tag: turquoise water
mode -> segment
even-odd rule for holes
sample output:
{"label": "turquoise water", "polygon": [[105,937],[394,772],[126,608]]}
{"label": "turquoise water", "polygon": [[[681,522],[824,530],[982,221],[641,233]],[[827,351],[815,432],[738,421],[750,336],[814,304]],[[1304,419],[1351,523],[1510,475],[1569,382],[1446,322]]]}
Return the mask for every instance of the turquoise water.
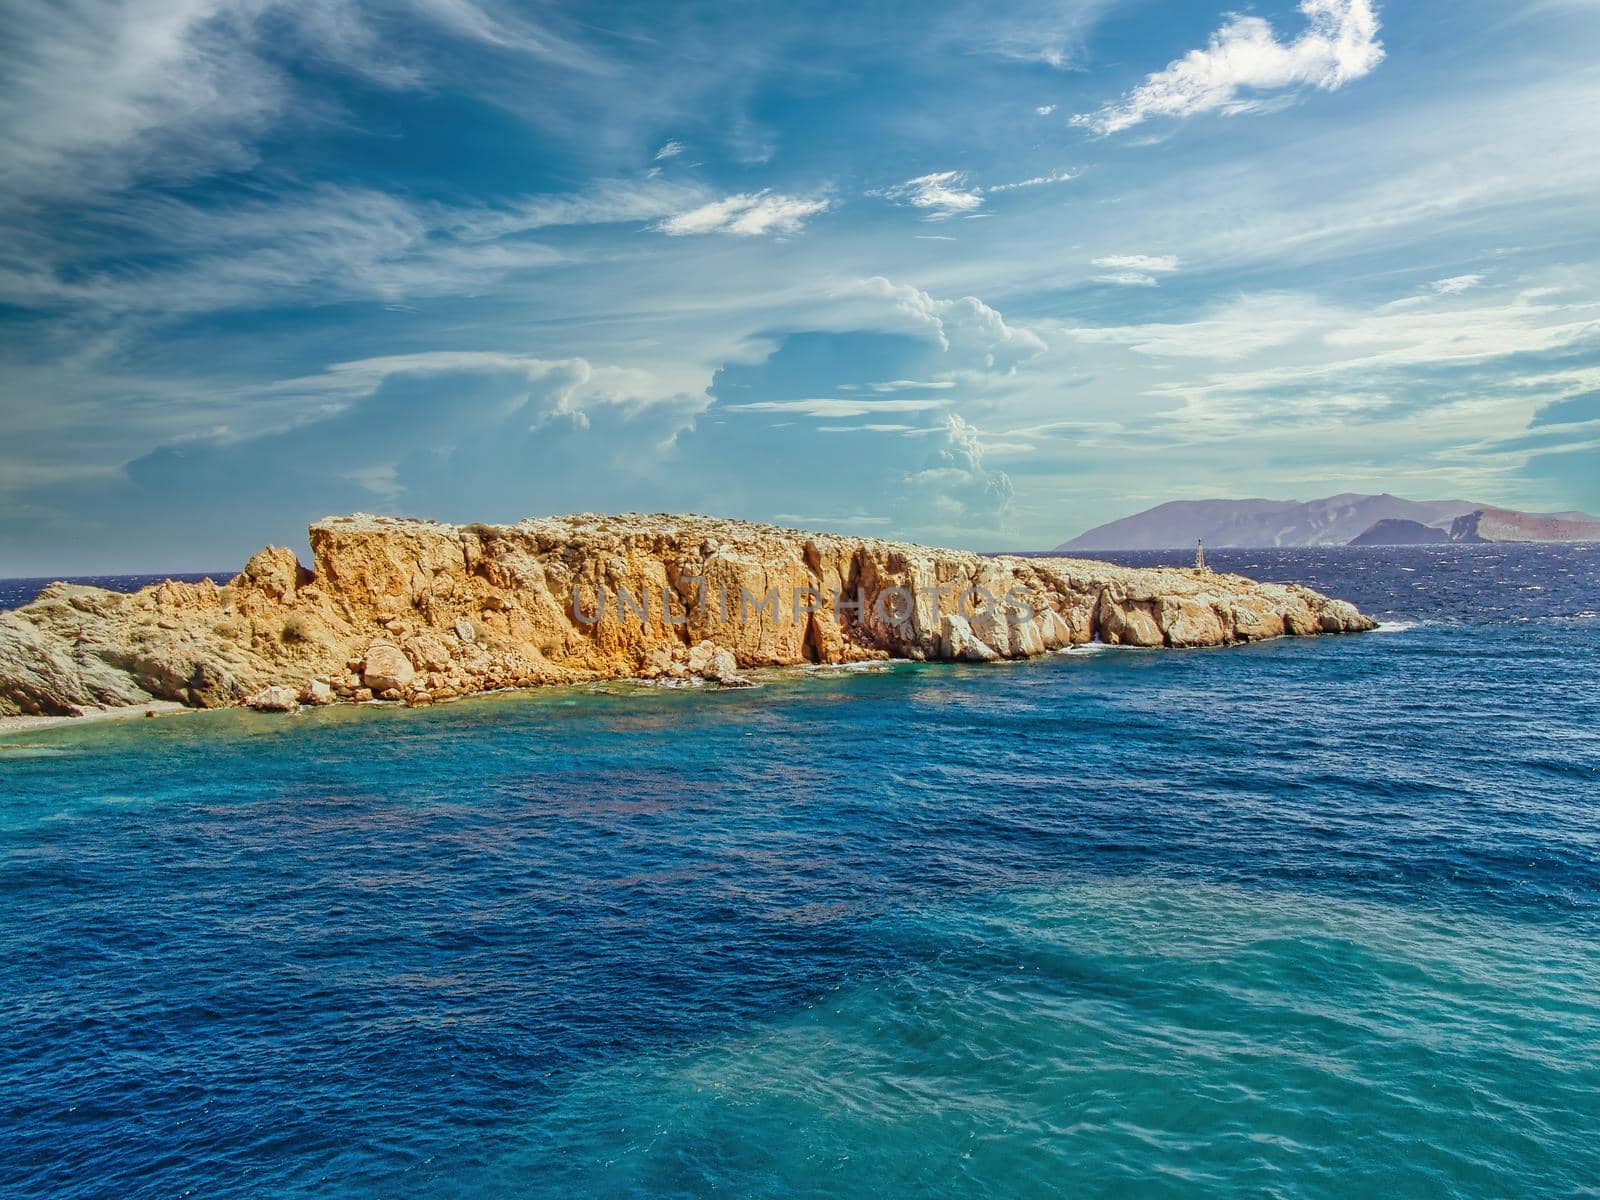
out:
{"label": "turquoise water", "polygon": [[1312,580],[1389,618],[1384,633],[1215,651],[1072,653],[1029,664],[780,674],[751,691],[668,692],[627,686],[496,696],[426,710],[334,709],[289,718],[230,712],[58,729],[0,738],[0,1192],[20,1196],[1340,1196],[1592,1196],[1600,1182],[1600,636],[1594,549],[1254,555],[1256,572]]}

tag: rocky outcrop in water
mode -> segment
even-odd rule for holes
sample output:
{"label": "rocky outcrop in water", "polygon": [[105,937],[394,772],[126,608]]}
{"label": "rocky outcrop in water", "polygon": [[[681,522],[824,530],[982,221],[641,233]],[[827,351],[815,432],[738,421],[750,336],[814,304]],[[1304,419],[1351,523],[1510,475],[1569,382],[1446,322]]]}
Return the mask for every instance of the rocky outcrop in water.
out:
{"label": "rocky outcrop in water", "polygon": [[1305,588],[1184,569],[1136,569],[1077,559],[1000,557],[701,517],[586,515],[535,519],[508,526],[445,524],[357,515],[320,521],[309,530],[314,565],[307,570],[287,548],[262,549],[228,584],[165,582],[130,595],[58,582],[27,607],[0,615],[0,715],[61,714],[168,698],[196,708],[255,703],[264,708],[379,698],[419,704],[487,690],[611,678],[706,679],[737,686],[750,668],[895,658],[977,661],[1028,657],[1093,640],[1136,646],[1208,646],[1283,636],[1368,630],[1375,624],[1350,605]]}
{"label": "rocky outcrop in water", "polygon": [[1449,530],[1427,525],[1415,521],[1399,519],[1386,519],[1378,522],[1348,543],[1352,547],[1436,544],[1451,542],[1451,536]]}

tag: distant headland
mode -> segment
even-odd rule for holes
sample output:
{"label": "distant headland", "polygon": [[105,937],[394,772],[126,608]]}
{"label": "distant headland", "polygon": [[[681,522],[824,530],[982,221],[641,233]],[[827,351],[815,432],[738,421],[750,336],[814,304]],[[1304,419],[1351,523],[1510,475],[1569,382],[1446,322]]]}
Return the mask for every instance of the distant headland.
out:
{"label": "distant headland", "polygon": [[1096,527],[1058,546],[1057,552],[1167,549],[1193,546],[1202,539],[1207,546],[1244,548],[1444,543],[1600,541],[1600,518],[1583,512],[1532,513],[1458,500],[1413,501],[1387,494],[1345,493],[1307,502],[1257,499],[1174,501]]}
{"label": "distant headland", "polygon": [[749,668],[902,659],[979,662],[1035,656],[1093,641],[1145,647],[1213,646],[1282,636],[1370,630],[1376,624],[1349,604],[1304,588],[1191,569],[1136,569],[1076,559],[994,556],[695,516],[583,515],[526,520],[514,525],[458,525],[357,515],[325,519],[310,527],[311,569],[282,547],[262,549],[229,583],[166,581],[129,594],[58,582],[21,609],[0,614],[0,715],[70,715],[161,701],[202,708],[247,705],[267,709],[378,699],[420,704],[496,689],[619,678],[740,686]]}

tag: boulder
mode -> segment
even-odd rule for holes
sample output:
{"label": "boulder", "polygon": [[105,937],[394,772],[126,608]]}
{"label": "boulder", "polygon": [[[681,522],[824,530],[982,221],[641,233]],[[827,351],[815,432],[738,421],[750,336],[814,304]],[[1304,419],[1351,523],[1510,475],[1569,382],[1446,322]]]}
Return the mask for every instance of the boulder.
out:
{"label": "boulder", "polygon": [[431,672],[438,672],[446,670],[450,667],[452,659],[451,645],[441,638],[433,635],[424,633],[406,639],[404,643],[405,656],[420,669]]}
{"label": "boulder", "polygon": [[1098,611],[1100,639],[1111,645],[1127,645],[1141,647],[1158,647],[1164,644],[1164,636],[1149,601],[1115,597],[1108,592],[1101,600]]}
{"label": "boulder", "polygon": [[232,583],[232,587],[252,589],[283,603],[292,602],[299,587],[311,582],[312,574],[301,565],[293,551],[285,547],[269,546],[259,551],[248,560],[242,572]]}
{"label": "boulder", "polygon": [[956,614],[948,614],[943,617],[940,640],[940,657],[949,660],[973,662],[989,662],[998,659],[997,653],[977,636],[966,618]]}
{"label": "boulder", "polygon": [[295,690],[285,685],[271,685],[254,694],[247,701],[248,706],[258,711],[291,713],[299,711],[300,706]]}
{"label": "boulder", "polygon": [[708,676],[712,669],[718,649],[716,645],[709,641],[703,641],[690,648],[687,664],[687,672],[692,675]]}
{"label": "boulder", "polygon": [[1320,621],[1322,631],[1329,633],[1368,631],[1376,627],[1376,623],[1357,610],[1354,605],[1342,600],[1322,598]]}
{"label": "boulder", "polygon": [[1047,646],[1044,638],[1043,623],[1037,613],[1030,617],[1023,613],[1012,611],[1007,614],[1012,652],[1025,657],[1034,657],[1045,653]]}
{"label": "boulder", "polygon": [[1059,613],[1047,608],[1039,614],[1037,619],[1041,626],[1042,641],[1046,649],[1058,649],[1069,646],[1073,643],[1073,633],[1070,625]]}
{"label": "boulder", "polygon": [[336,695],[334,687],[328,681],[317,679],[307,684],[300,696],[301,703],[319,706],[331,704],[335,701]]}
{"label": "boulder", "polygon": [[1166,597],[1158,605],[1158,621],[1168,644],[1175,647],[1213,646],[1222,644],[1228,639],[1221,619],[1210,605],[1200,600],[1182,597]]}
{"label": "boulder", "polygon": [[387,642],[375,641],[368,647],[362,663],[362,682],[364,686],[379,695],[392,690],[397,691],[409,685],[416,676],[415,667],[398,646]]}

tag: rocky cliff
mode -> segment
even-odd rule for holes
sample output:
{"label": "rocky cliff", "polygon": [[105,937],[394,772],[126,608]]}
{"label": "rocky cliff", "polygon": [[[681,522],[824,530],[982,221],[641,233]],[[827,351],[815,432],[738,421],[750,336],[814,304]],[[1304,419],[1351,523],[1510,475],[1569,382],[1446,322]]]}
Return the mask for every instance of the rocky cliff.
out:
{"label": "rocky cliff", "polygon": [[1139,646],[1200,646],[1375,627],[1351,605],[1302,588],[1184,569],[1135,569],[1076,559],[998,557],[699,517],[586,515],[528,520],[512,526],[454,525],[358,515],[323,520],[309,530],[314,563],[308,570],[285,548],[264,548],[227,585],[166,582],[133,594],[55,583],[27,607],[0,615],[0,714],[59,714],[166,699],[201,708],[252,703],[265,708],[377,698],[418,704],[493,689],[622,677],[669,680],[698,677],[736,686],[749,668],[896,658],[978,661],[1031,656],[1092,640]]}

